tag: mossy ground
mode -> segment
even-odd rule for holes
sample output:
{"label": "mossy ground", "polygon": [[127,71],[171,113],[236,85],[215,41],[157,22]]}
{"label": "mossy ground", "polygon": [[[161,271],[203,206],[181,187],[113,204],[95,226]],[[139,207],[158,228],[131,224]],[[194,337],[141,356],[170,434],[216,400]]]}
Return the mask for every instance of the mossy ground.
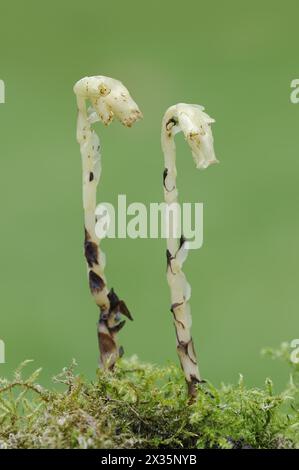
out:
{"label": "mossy ground", "polygon": [[[96,380],[90,384],[76,373],[77,367],[74,363],[55,378],[54,382],[63,383],[63,390],[47,390],[37,384],[39,370],[27,378],[23,378],[25,362],[16,372],[12,381],[0,378],[0,448],[226,448],[299,448],[299,367],[292,365],[291,378],[286,390],[278,395],[274,394],[271,380],[267,379],[263,388],[247,389],[242,376],[237,385],[224,385],[218,389],[207,383],[199,387],[197,399],[192,405],[187,402],[185,385],[181,372],[175,365],[163,368],[141,363],[135,358],[119,362],[114,374],[99,371]],[[288,348],[285,344],[280,351],[271,355],[288,358]]]}

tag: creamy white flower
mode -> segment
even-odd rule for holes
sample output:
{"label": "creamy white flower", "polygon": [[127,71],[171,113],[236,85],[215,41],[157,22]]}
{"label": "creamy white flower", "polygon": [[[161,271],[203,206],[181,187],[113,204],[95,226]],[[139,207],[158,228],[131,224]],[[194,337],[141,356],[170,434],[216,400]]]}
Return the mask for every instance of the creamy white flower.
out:
{"label": "creamy white flower", "polygon": [[110,124],[115,116],[121,123],[127,127],[131,127],[133,123],[142,117],[142,114],[126,87],[118,80],[103,76],[94,76],[92,77],[84,77],[75,84],[74,89],[77,98],[82,99],[82,101],[89,100],[92,106],[88,111],[89,117],[89,121],[92,123],[98,120],[102,121],[106,125]]}
{"label": "creamy white flower", "polygon": [[186,140],[190,146],[197,169],[205,169],[210,165],[218,162],[215,155],[213,142],[214,142],[211,128],[211,124],[215,122],[214,119],[204,112],[204,108],[203,106],[191,104],[180,103],[169,108],[166,113],[164,118],[164,122],[166,129],[170,134],[172,136],[181,131],[183,132]]}

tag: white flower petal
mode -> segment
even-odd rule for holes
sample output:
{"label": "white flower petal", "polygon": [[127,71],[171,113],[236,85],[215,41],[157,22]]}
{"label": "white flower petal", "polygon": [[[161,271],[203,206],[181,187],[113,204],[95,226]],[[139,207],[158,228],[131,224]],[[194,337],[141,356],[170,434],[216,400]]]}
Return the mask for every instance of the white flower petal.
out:
{"label": "white flower petal", "polygon": [[216,121],[203,111],[204,109],[201,105],[197,105],[180,103],[170,108],[170,111],[173,112],[174,117],[178,119],[178,124],[172,129],[173,135],[181,130],[183,133],[192,151],[192,154],[197,168],[204,169],[210,165],[218,161],[215,155],[212,131],[210,125]]}

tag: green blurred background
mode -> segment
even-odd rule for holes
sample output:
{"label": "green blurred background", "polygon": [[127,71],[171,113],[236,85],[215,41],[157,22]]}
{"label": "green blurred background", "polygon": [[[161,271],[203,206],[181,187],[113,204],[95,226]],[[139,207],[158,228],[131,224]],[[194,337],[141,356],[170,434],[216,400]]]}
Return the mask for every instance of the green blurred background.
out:
{"label": "green blurred background", "polygon": [[[119,194],[126,194],[129,203],[137,200],[146,204],[162,200],[161,176],[163,164],[160,142],[160,125],[162,116],[167,107],[177,102],[201,103],[217,123],[213,126],[216,153],[221,163],[203,172],[196,171],[189,151],[181,135],[177,139],[180,201],[204,202],[204,247],[190,254],[184,269],[192,286],[193,335],[198,351],[202,375],[215,383],[236,381],[241,371],[249,384],[261,385],[266,376],[271,376],[280,388],[288,378],[283,366],[259,357],[263,346],[277,346],[283,341],[299,337],[298,313],[299,241],[298,186],[299,164],[299,105],[290,104],[291,80],[299,77],[298,50],[299,5],[297,1],[204,1],[164,2],[61,1],[41,2],[28,0],[24,2],[9,1],[1,4],[0,53],[0,78],[6,82],[6,104],[0,105],[1,203],[0,337],[6,342],[6,365],[0,365],[0,375],[7,375],[24,359],[33,358],[36,366],[43,366],[42,382],[48,384],[52,375],[76,357],[80,371],[90,378],[94,377],[97,361],[96,321],[98,313],[88,290],[82,247],[81,165],[79,148],[75,138],[76,106],[72,88],[75,81],[86,75],[102,74],[120,79],[128,88],[144,113],[144,120],[128,131],[116,122],[107,129],[98,125],[103,148],[103,172],[97,200],[115,203]],[[162,364],[177,360],[165,273],[165,240],[104,240],[103,248],[107,256],[107,275],[109,283],[125,299],[136,319],[122,331],[121,341],[128,356],[136,353],[142,360]]]}

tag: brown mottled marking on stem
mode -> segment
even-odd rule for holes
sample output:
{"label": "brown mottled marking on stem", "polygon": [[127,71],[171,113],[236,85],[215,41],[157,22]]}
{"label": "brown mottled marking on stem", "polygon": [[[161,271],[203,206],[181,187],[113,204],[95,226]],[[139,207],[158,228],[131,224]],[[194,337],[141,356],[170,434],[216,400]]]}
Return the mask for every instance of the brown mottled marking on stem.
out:
{"label": "brown mottled marking on stem", "polygon": [[163,172],[163,185],[166,190],[165,181],[165,180],[168,174],[168,170],[166,167]]}
{"label": "brown mottled marking on stem", "polygon": [[179,341],[178,346],[177,344],[177,349],[182,351],[185,355],[188,355],[188,343],[182,342],[184,341]]}
{"label": "brown mottled marking on stem", "polygon": [[184,235],[181,235],[179,243],[179,249],[183,246],[186,241],[186,237],[185,239]]}
{"label": "brown mottled marking on stem", "polygon": [[172,312],[175,322],[177,322],[184,330],[185,328],[185,326],[183,322],[177,319],[175,312],[175,309],[179,308],[180,306],[184,305],[184,300],[183,302],[177,303],[172,304],[170,311]]}
{"label": "brown mottled marking on stem", "polygon": [[172,260],[175,259],[172,255],[168,249],[166,251],[167,267],[167,269],[170,268],[171,272],[174,274],[172,270],[171,263]]}
{"label": "brown mottled marking on stem", "polygon": [[188,344],[188,347],[187,352],[190,359],[194,364],[197,364],[197,362],[195,350],[194,345],[192,337]]}
{"label": "brown mottled marking on stem", "polygon": [[84,233],[85,237],[84,240],[85,242],[91,240],[91,237],[87,229],[86,228],[85,226],[84,228]]}
{"label": "brown mottled marking on stem", "polygon": [[189,381],[187,381],[188,394],[190,398],[190,401],[191,403],[195,401],[197,394],[197,386],[200,382],[196,376],[191,375],[191,380]]}
{"label": "brown mottled marking on stem", "polygon": [[172,192],[175,188],[175,184],[171,189],[167,188],[166,183],[166,179],[168,175],[168,170],[166,167],[163,172],[163,186],[165,190],[165,191],[170,192]]}
{"label": "brown mottled marking on stem", "polygon": [[110,303],[110,309],[113,310],[118,306],[119,302],[119,298],[115,292],[113,288],[112,287],[108,294],[108,296]]}
{"label": "brown mottled marking on stem", "polygon": [[182,323],[184,322],[182,322],[176,318],[175,314],[173,312],[174,321],[178,324],[184,329],[185,329],[185,325]]}
{"label": "brown mottled marking on stem", "polygon": [[105,285],[105,283],[101,277],[97,274],[94,271],[90,270],[89,275],[89,282],[90,290],[92,294],[100,292],[104,289]]}
{"label": "brown mottled marking on stem", "polygon": [[171,192],[171,190],[169,190],[166,186],[166,179],[168,174],[168,170],[166,167],[163,172],[163,185],[164,189],[168,192]]}
{"label": "brown mottled marking on stem", "polygon": [[[187,356],[194,365],[196,365],[197,364],[196,359],[194,347],[192,337],[189,342],[180,341],[177,336],[178,341],[177,350]],[[192,354],[193,357],[191,357],[189,349],[189,347],[190,347]]]}
{"label": "brown mottled marking on stem", "polygon": [[98,334],[98,339],[99,347],[101,355],[101,358],[105,366],[108,370],[113,370],[114,366],[115,363],[109,359],[112,358],[115,350],[116,350],[116,344],[112,336],[108,334],[100,332]]}
{"label": "brown mottled marking on stem", "polygon": [[171,309],[170,309],[173,314],[174,312],[174,310],[179,307],[183,305],[184,304],[184,300],[183,302],[178,302],[171,305]]}
{"label": "brown mottled marking on stem", "polygon": [[113,288],[107,294],[109,302],[109,308],[107,309],[102,308],[101,311],[98,327],[98,338],[101,349],[101,362],[106,369],[113,370],[116,359],[123,354],[123,348],[118,348],[116,342],[116,334],[122,329],[126,322],[126,320],[120,321],[120,313],[126,316],[132,321],[132,317],[124,301],[119,299]]}
{"label": "brown mottled marking on stem", "polygon": [[85,257],[89,267],[92,268],[93,265],[98,265],[98,255],[99,257],[98,249],[98,245],[94,242],[91,241],[91,238],[87,230],[85,228],[85,232],[84,249]]}
{"label": "brown mottled marking on stem", "polygon": [[112,327],[109,328],[110,333],[118,333],[124,326],[126,322],[124,319],[123,321],[122,321],[116,325]]}
{"label": "brown mottled marking on stem", "polygon": [[112,312],[116,310],[125,316],[133,322],[133,318],[131,314],[124,301],[119,299],[118,295],[115,292],[113,288],[112,287],[109,293],[108,292],[108,296],[110,303],[110,312]]}
{"label": "brown mottled marking on stem", "polygon": [[178,324],[184,329],[185,329],[185,326],[182,321],[178,320],[176,317],[174,311],[173,313],[174,321]]}
{"label": "brown mottled marking on stem", "polygon": [[86,242],[85,245],[85,257],[89,267],[92,268],[93,265],[98,265],[98,247],[96,243],[92,242]]}

